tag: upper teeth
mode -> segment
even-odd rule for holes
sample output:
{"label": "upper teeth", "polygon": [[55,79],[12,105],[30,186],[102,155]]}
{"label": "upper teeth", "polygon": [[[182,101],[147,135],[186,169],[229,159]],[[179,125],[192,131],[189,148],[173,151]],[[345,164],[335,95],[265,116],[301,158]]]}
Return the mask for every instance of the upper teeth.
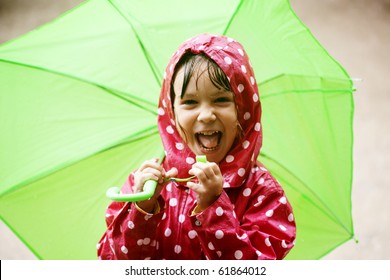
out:
{"label": "upper teeth", "polygon": [[212,135],[219,132],[217,131],[209,131],[205,132],[199,132],[199,134],[205,135],[210,136],[208,135]]}

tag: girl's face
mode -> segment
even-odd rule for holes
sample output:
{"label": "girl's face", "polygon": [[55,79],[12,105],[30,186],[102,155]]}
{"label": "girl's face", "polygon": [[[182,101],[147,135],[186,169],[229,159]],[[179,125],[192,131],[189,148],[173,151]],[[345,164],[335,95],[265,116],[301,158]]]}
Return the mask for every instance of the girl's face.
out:
{"label": "girl's face", "polygon": [[206,155],[208,161],[219,163],[226,155],[231,148],[237,135],[238,123],[234,95],[232,92],[217,88],[210,80],[207,69],[207,62],[202,62],[194,73],[190,80],[182,99],[181,92],[184,72],[183,67],[179,68],[173,85],[175,94],[174,105],[174,110],[178,132],[185,141],[191,150],[197,155]]}

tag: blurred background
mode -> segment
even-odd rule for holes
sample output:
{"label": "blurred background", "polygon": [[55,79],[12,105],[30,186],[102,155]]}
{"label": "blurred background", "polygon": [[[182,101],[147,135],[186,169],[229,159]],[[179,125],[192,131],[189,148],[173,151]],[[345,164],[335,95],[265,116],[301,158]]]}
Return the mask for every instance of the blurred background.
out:
{"label": "blurred background", "polygon": [[[390,72],[390,0],[291,0],[292,7],[303,22],[324,47],[345,69],[354,80],[356,91],[354,95],[355,105],[354,130],[354,171],[352,195],[353,218],[357,242],[350,240],[330,253],[323,259],[377,260],[390,258],[390,203],[386,200],[390,198],[390,160],[389,156],[390,146]],[[84,1],[78,0],[0,0],[0,44],[17,37],[50,21]],[[32,260],[36,258],[16,236],[0,220],[0,259],[25,259]]]}

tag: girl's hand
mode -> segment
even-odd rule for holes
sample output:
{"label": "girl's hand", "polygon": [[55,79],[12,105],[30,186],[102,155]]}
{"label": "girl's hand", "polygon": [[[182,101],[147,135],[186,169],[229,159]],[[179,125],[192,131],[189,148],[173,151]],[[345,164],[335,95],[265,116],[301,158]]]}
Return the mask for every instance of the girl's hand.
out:
{"label": "girl's hand", "polygon": [[194,175],[199,179],[199,183],[189,182],[187,183],[187,187],[188,187],[197,193],[197,200],[198,210],[202,211],[211,205],[219,196],[222,192],[223,188],[223,177],[220,170],[218,165],[214,162],[209,162],[205,163],[201,162],[196,162],[192,167],[189,172],[189,174]]}
{"label": "girl's hand", "polygon": [[134,193],[143,191],[144,183],[148,180],[154,180],[158,182],[154,195],[148,200],[144,201],[137,202],[138,206],[146,212],[152,213],[155,206],[157,202],[157,198],[158,198],[164,185],[164,178],[167,178],[176,176],[178,172],[176,168],[172,168],[172,169],[166,172],[158,162],[158,159],[154,159],[145,161],[135,173],[134,176],[134,184],[133,189]]}

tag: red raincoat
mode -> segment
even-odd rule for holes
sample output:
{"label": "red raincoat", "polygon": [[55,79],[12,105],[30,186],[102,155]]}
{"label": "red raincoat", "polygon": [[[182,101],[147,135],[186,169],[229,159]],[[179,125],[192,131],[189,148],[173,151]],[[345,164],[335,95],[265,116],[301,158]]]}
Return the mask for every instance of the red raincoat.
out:
{"label": "red raincoat", "polygon": [[[170,83],[176,64],[184,53],[189,51],[195,53],[203,52],[215,61],[226,74],[235,95],[238,119],[244,132],[240,142],[232,148],[219,165],[224,178],[224,190],[218,199],[200,214],[191,215],[196,205],[196,194],[185,186],[171,181],[162,191],[159,200],[160,212],[148,215],[136,207],[134,203],[112,202],[107,209],[106,220],[108,228],[98,244],[98,255],[100,259],[283,259],[293,246],[296,231],[294,218],[291,207],[281,187],[266,168],[256,160],[262,143],[262,128],[260,123],[261,109],[256,81],[248,58],[242,46],[235,40],[222,36],[202,34],[184,42],[172,57],[166,69],[158,109],[158,124],[166,155],[163,164],[165,171],[175,166],[179,172],[178,177],[189,177],[188,172],[195,160],[195,156],[183,141],[176,129],[170,98]],[[131,193],[134,177],[132,172],[122,189],[122,193]]]}

